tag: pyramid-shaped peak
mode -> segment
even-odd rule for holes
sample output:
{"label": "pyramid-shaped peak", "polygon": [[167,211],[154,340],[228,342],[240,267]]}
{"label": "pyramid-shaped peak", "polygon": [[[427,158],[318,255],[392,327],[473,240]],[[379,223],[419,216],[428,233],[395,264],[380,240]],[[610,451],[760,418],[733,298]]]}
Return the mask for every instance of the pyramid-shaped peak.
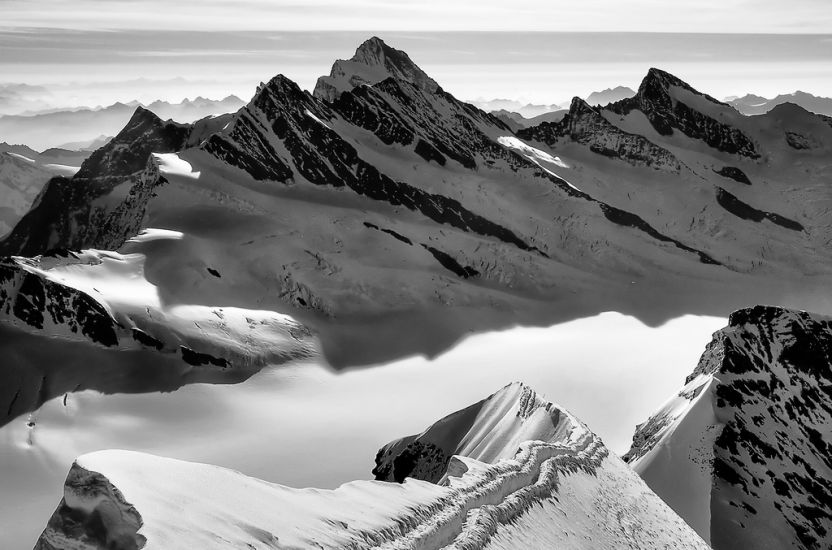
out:
{"label": "pyramid-shaped peak", "polygon": [[381,38],[374,36],[361,43],[350,60],[339,60],[334,63],[330,75],[319,78],[313,95],[331,102],[342,93],[361,85],[372,85],[392,77],[396,79],[407,81],[430,93],[434,93],[439,89],[439,85],[411,60],[407,53],[387,45]]}
{"label": "pyramid-shaped peak", "polygon": [[151,110],[139,104],[135,109],[130,119],[122,131],[123,132],[127,129],[142,126],[159,126],[163,124],[163,120]]}
{"label": "pyramid-shaped peak", "polygon": [[664,96],[671,95],[671,88],[679,88],[703,97],[712,102],[721,105],[728,105],[710,96],[695,89],[691,85],[674,75],[664,70],[653,67],[649,69],[647,74],[642,81],[637,92],[637,97],[642,99],[647,98],[654,98],[658,96]]}

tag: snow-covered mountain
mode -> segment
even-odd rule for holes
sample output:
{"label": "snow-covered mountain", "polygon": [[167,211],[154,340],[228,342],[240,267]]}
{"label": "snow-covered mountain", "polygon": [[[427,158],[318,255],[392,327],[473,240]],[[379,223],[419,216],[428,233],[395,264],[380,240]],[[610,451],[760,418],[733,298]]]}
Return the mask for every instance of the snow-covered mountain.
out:
{"label": "snow-covered mountain", "polygon": [[[576,99],[563,120],[513,132],[497,118],[453,97],[434,84],[407,56],[371,38],[349,62],[335,62],[339,82],[362,82],[331,99],[309,94],[281,74],[260,86],[251,101],[236,113],[185,124],[164,120],[139,107],[125,128],[86,160],[76,177],[51,179],[36,205],[0,245],[0,254],[32,257],[57,249],[100,251],[54,256],[31,272],[34,278],[69,269],[93,273],[95,263],[76,259],[108,250],[127,255],[137,248],[127,240],[148,228],[162,228],[182,237],[140,247],[145,268],[138,276],[154,285],[163,305],[194,305],[286,313],[319,331],[327,357],[337,364],[371,362],[405,353],[438,353],[469,330],[523,323],[547,323],[614,308],[656,323],[683,312],[719,313],[768,298],[803,307],[826,283],[830,269],[830,191],[826,182],[832,127],[820,116],[783,106],[762,117],[748,118],[662,71],[651,69],[635,97],[598,109]],[[1,322],[51,335],[8,308],[0,313]],[[355,326],[382,321],[391,338],[381,346],[376,330],[361,332]],[[155,320],[151,312],[130,314],[136,326]],[[396,319],[418,325],[416,332],[396,324]],[[12,287],[6,300],[15,304],[18,287]],[[15,259],[12,271],[26,269]]]}
{"label": "snow-covered mountain", "polygon": [[797,105],[808,111],[818,114],[828,116],[832,116],[832,98],[816,96],[812,94],[800,91],[789,94],[781,94],[771,99],[752,94],[748,94],[742,97],[731,99],[728,103],[735,107],[738,111],[746,115],[757,115],[767,113],[777,106],[786,103]]}
{"label": "snow-covered mountain", "polygon": [[219,115],[237,111],[245,102],[233,95],[220,100],[212,100],[198,97],[193,100],[185,99],[179,103],[171,103],[163,101],[155,101],[146,106],[136,101],[127,103],[120,102],[101,108],[86,108],[61,110],[31,115],[14,115],[0,116],[0,135],[5,140],[25,144],[36,149],[60,147],[66,148],[66,144],[89,144],[103,135],[110,136],[114,135],[127,124],[137,106],[142,106],[150,110],[163,119],[171,118],[178,121],[190,122],[213,115]]}
{"label": "snow-covered mountain", "polygon": [[391,77],[409,82],[430,93],[434,93],[439,89],[439,85],[415,64],[406,53],[389,46],[377,37],[371,37],[357,48],[353,57],[348,60],[339,60],[335,62],[329,76],[323,76],[318,79],[314,92],[315,97],[331,102],[338,98],[341,93],[362,85],[372,85]]}
{"label": "snow-covered mountain", "polygon": [[818,549],[832,546],[832,370],[832,322],[828,317],[774,307],[758,306],[731,314],[728,327],[716,333],[683,389],[636,431],[632,448],[625,457],[648,485],[685,519],[716,550],[740,548],[781,548]]}
{"label": "snow-covered mountain", "polygon": [[707,545],[583,424],[524,385],[515,382],[475,405],[443,418],[419,436],[390,444],[379,453],[376,466],[402,475],[401,484],[378,481],[354,481],[334,490],[294,489],[257,480],[231,470],[126,451],[102,451],[80,457],[71,468],[64,489],[64,497],[34,548],[39,550],[110,547],[121,548],[346,548],[569,548],[706,549]]}

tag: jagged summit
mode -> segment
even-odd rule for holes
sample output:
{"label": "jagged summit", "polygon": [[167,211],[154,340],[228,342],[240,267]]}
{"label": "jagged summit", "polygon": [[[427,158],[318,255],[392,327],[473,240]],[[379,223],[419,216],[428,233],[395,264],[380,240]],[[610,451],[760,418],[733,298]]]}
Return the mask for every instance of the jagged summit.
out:
{"label": "jagged summit", "polygon": [[648,166],[656,170],[678,173],[682,167],[682,163],[670,152],[639,135],[627,132],[615,126],[604,117],[599,109],[593,107],[579,97],[573,97],[567,116],[557,123],[545,123],[538,126],[519,130],[516,134],[525,139],[531,139],[553,147],[560,139],[566,138],[586,146],[593,152],[609,158],[615,158],[636,166]]}
{"label": "jagged summit", "polygon": [[659,89],[669,93],[671,87],[676,87],[681,88],[704,98],[716,104],[727,106],[727,104],[715,98],[696,89],[686,82],[674,75],[661,69],[651,67],[646,75],[643,79],[636,94],[638,96],[649,96],[656,93]]}
{"label": "jagged summit", "polygon": [[705,142],[708,146],[723,152],[756,159],[761,156],[754,141],[732,123],[739,114],[733,107],[697,90],[677,77],[661,69],[651,68],[643,80],[635,96],[609,105],[605,108],[611,111],[625,116],[634,111],[641,111],[647,118],[655,130],[662,136],[672,136],[676,130],[688,137]]}
{"label": "jagged summit", "polygon": [[335,100],[341,92],[346,91],[363,84],[371,85],[391,77],[408,81],[431,93],[436,92],[440,86],[415,64],[405,52],[388,46],[383,40],[374,36],[367,40],[358,47],[353,57],[348,60],[336,60],[329,76],[323,76],[318,79],[314,92],[315,97],[331,102]]}

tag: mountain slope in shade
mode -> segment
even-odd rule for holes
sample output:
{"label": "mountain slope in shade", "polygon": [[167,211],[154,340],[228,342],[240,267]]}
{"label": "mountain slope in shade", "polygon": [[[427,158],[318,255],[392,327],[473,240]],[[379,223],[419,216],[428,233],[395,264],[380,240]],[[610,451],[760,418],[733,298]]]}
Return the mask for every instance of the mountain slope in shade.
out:
{"label": "mountain slope in shade", "polygon": [[9,232],[29,209],[42,188],[55,173],[26,159],[0,152],[0,238]]}
{"label": "mountain slope in shade", "polygon": [[57,175],[72,175],[79,169],[79,165],[87,155],[70,151],[54,149],[39,153],[27,147],[0,143],[0,238],[4,237],[30,209],[48,180]]}
{"label": "mountain slope in shade", "polygon": [[726,328],[716,333],[684,388],[657,413],[637,429],[632,447],[625,458],[650,486],[717,550],[737,548],[786,548],[815,549],[828,548],[832,542],[832,336],[832,321],[827,317],[773,307],[759,306],[733,313]]}
{"label": "mountain slope in shade", "polygon": [[[478,404],[437,422],[444,435],[436,440],[457,450],[438,484],[409,478],[403,484],[374,481],[355,481],[333,490],[293,489],[260,481],[226,469],[123,451],[103,451],[80,457],[69,472],[63,498],[35,547],[40,550],[63,548],[205,548],[470,548],[653,548],[706,549],[705,543],[688,527],[580,422],[521,384],[512,384]],[[467,434],[477,442],[465,450],[454,443]],[[494,433],[479,431],[494,426]],[[185,502],[188,512],[180,513]]]}
{"label": "mountain slope in shade", "polygon": [[415,64],[405,52],[392,48],[376,37],[372,37],[359,46],[351,59],[335,61],[329,76],[323,76],[318,79],[314,92],[315,97],[332,102],[342,93],[361,85],[372,85],[391,77],[409,82],[430,93],[436,92],[440,86]]}
{"label": "mountain slope in shade", "polygon": [[152,152],[166,153],[183,148],[191,141],[198,141],[203,133],[224,124],[225,119],[221,117],[204,119],[191,125],[163,121],[150,111],[138,106],[126,127],[104,146],[90,154],[73,177],[62,176],[51,179],[44,187],[36,204],[20,221],[15,230],[0,243],[0,254],[32,256],[58,248],[71,248],[77,250],[94,246],[114,249],[139,231],[147,201],[150,197],[152,184],[163,179],[151,157]]}
{"label": "mountain slope in shade", "polygon": [[782,94],[770,99],[751,94],[738,98],[733,99],[727,102],[734,107],[740,112],[746,115],[760,115],[768,112],[778,105],[789,103],[797,105],[813,113],[828,116],[832,116],[832,98],[816,96],[812,94],[800,91],[797,91],[791,94]]}

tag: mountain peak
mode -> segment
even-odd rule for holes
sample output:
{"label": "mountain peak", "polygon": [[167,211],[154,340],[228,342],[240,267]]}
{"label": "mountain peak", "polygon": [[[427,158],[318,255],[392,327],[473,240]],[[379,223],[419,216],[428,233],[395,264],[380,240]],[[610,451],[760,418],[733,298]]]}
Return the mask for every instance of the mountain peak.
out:
{"label": "mountain peak", "polygon": [[641,83],[636,96],[638,98],[652,99],[660,95],[669,95],[673,87],[682,89],[694,94],[702,97],[718,105],[727,105],[727,104],[697,90],[683,80],[668,72],[651,66]]}
{"label": "mountain peak", "polygon": [[330,75],[319,78],[314,91],[314,96],[332,102],[342,93],[360,85],[372,85],[391,77],[407,81],[431,93],[437,92],[439,85],[411,60],[407,53],[389,46],[380,38],[373,36],[361,44],[349,60],[338,60],[334,63]]}
{"label": "mountain peak", "polygon": [[141,105],[137,105],[131,117],[128,122],[118,135],[124,134],[137,128],[146,128],[160,126],[165,122],[151,110]]}

